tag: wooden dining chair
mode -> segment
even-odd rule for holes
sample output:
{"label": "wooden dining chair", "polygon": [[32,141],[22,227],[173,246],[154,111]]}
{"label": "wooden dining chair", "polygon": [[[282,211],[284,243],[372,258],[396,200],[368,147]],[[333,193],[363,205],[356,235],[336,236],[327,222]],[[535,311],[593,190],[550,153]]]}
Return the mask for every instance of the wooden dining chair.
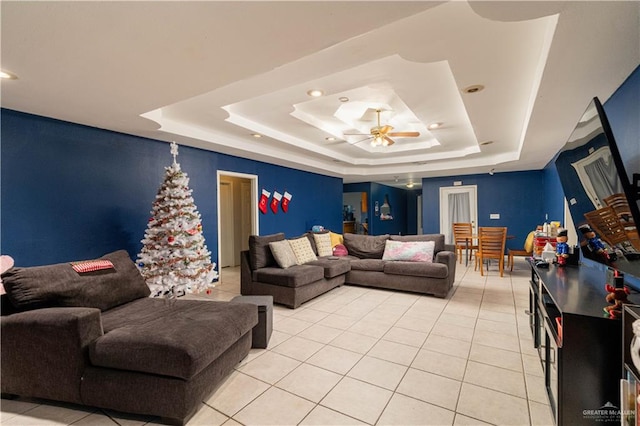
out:
{"label": "wooden dining chair", "polygon": [[531,231],[528,235],[525,241],[523,249],[507,249],[508,257],[508,266],[511,272],[513,271],[514,261],[514,257],[517,256],[531,257],[533,254],[533,243],[535,235],[535,231]]}
{"label": "wooden dining chair", "polygon": [[609,206],[593,211],[585,213],[584,216],[589,224],[599,237],[612,247],[629,240],[624,228],[621,224],[619,219],[613,208]]}
{"label": "wooden dining chair", "polygon": [[473,241],[470,237],[473,233],[473,228],[471,223],[457,223],[453,223],[452,226],[454,241],[455,246],[460,263],[462,263],[462,251],[469,249],[467,261],[471,259],[474,251],[478,249],[478,244],[474,245]]}
{"label": "wooden dining chair", "polygon": [[626,196],[622,193],[617,193],[603,199],[603,200],[607,206],[611,207],[619,219],[620,223],[624,229],[629,240],[636,250],[640,250],[640,238],[638,234],[636,224],[634,221]]}
{"label": "wooden dining chair", "polygon": [[478,244],[479,248],[476,254],[476,269],[479,264],[481,275],[483,275],[483,268],[485,261],[493,259],[498,261],[500,276],[503,278],[505,249],[506,242],[507,228],[505,227],[480,227],[478,235]]}

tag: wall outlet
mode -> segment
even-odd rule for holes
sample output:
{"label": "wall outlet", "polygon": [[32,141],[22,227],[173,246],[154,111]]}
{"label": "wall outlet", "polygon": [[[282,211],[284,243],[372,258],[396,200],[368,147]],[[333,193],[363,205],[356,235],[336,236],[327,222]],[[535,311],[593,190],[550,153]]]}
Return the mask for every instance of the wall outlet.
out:
{"label": "wall outlet", "polygon": [[496,213],[492,213],[491,215],[490,213],[490,219],[500,219],[500,214]]}

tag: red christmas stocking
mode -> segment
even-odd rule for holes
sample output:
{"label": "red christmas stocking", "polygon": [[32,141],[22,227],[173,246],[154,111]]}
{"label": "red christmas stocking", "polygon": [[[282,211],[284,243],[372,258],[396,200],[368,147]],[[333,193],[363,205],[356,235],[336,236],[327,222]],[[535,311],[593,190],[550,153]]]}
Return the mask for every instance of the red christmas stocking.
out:
{"label": "red christmas stocking", "polygon": [[282,197],[282,194],[274,190],[272,200],[270,204],[271,209],[274,214],[278,212],[278,206]]}
{"label": "red christmas stocking", "polygon": [[264,189],[263,188],[262,193],[259,202],[259,210],[264,214],[268,213],[267,212],[267,207],[268,199],[270,196],[272,194]]}
{"label": "red christmas stocking", "polygon": [[288,212],[288,208],[290,201],[292,197],[292,194],[291,194],[286,191],[285,192],[281,203],[282,209],[285,213]]}

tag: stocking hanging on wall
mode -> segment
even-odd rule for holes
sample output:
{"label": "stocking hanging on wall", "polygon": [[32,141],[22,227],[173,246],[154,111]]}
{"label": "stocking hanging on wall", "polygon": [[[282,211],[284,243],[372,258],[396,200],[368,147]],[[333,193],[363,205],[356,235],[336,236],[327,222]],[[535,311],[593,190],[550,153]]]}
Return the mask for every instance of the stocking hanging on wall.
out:
{"label": "stocking hanging on wall", "polygon": [[218,275],[202,234],[201,218],[191,194],[192,190],[188,188],[189,180],[187,174],[182,171],[176,160],[178,153],[178,146],[173,142],[170,147],[174,158],[172,166],[165,168],[165,178],[156,196],[143,241],[143,247],[138,256],[137,263],[140,271],[151,291],[151,296],[171,298],[194,292],[207,291],[213,286],[212,282]]}
{"label": "stocking hanging on wall", "polygon": [[268,213],[267,212],[267,208],[268,200],[271,194],[270,192],[263,189],[259,200],[259,210],[264,214]]}
{"label": "stocking hanging on wall", "polygon": [[282,194],[274,190],[272,200],[270,204],[271,209],[274,214],[277,213],[280,201],[282,198]]}
{"label": "stocking hanging on wall", "polygon": [[288,193],[290,192],[285,191],[283,198],[281,203],[282,209],[285,213],[289,211],[288,210],[289,204],[292,198],[292,194]]}

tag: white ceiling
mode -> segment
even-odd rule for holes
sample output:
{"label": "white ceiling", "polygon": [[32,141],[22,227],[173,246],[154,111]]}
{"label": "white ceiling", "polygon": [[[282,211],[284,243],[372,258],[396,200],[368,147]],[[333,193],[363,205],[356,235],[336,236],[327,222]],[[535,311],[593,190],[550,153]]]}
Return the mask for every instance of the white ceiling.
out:
{"label": "white ceiling", "polygon": [[[2,50],[0,67],[17,75],[18,80],[2,81],[1,103],[3,107],[135,135],[158,139],[344,178],[345,182],[373,181],[401,186],[422,177],[539,169],[544,167],[566,140],[593,95],[605,101],[640,63],[640,2],[521,2],[327,1],[241,2],[0,2]],[[420,131],[418,138],[395,138],[394,146],[373,148],[363,137],[346,137],[343,133],[369,133],[379,107],[382,121],[398,131]],[[323,89],[325,95],[316,99],[306,95],[309,89]],[[485,89],[469,95],[463,89],[480,83]],[[427,124],[441,122],[441,128],[429,131]]]}

